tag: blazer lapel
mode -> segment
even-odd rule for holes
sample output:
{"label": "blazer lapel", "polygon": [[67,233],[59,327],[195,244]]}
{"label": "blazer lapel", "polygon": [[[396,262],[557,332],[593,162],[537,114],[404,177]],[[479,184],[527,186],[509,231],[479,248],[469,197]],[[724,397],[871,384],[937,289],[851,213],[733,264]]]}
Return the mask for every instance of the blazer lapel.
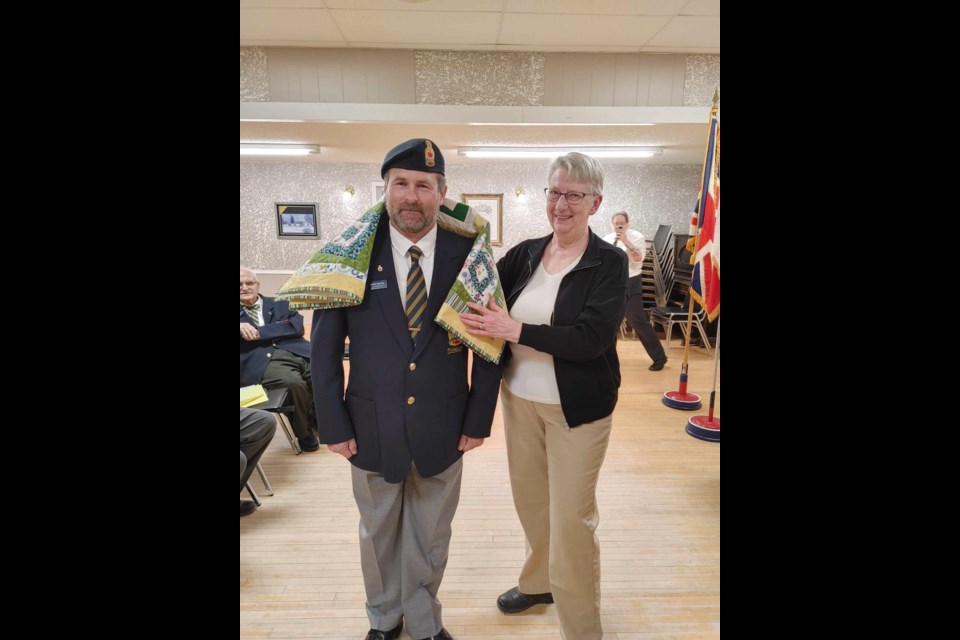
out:
{"label": "blazer lapel", "polygon": [[261,315],[262,325],[270,324],[274,321],[275,307],[276,306],[274,300],[261,296]]}

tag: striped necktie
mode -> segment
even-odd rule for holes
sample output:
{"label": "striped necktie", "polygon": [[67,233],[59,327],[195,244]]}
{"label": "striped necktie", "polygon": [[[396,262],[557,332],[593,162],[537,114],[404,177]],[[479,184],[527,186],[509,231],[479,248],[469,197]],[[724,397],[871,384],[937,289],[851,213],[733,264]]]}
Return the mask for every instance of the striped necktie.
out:
{"label": "striped necktie", "polygon": [[254,326],[258,327],[261,325],[260,312],[260,304],[259,302],[254,305],[250,306],[245,306],[244,308],[248,316],[253,322]]}
{"label": "striped necktie", "polygon": [[427,298],[424,275],[419,262],[422,255],[422,250],[414,244],[409,250],[411,264],[408,274],[406,288],[406,300],[405,307],[411,338],[415,341],[416,337],[422,326],[423,314],[425,310]]}

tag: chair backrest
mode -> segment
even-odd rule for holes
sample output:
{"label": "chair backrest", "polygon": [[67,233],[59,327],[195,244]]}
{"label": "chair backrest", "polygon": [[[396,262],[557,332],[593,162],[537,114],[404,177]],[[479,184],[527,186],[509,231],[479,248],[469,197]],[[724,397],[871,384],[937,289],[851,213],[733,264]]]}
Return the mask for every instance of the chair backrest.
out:
{"label": "chair backrest", "polygon": [[655,234],[653,242],[654,248],[658,255],[663,255],[667,247],[668,241],[671,235],[672,229],[671,225],[660,224]]}

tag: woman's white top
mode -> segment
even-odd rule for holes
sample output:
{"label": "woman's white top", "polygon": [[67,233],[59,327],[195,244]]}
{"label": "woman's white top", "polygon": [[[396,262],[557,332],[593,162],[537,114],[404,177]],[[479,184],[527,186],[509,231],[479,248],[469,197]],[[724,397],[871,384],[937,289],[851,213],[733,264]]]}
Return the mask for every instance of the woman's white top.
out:
{"label": "woman's white top", "polygon": [[[548,404],[560,404],[560,400],[552,355],[518,344],[509,344],[513,355],[504,372],[503,381],[512,394],[528,400]],[[518,322],[536,325],[550,325],[561,280],[569,272],[581,261],[579,256],[557,274],[547,274],[541,261],[530,281],[521,293],[510,310],[510,316]]]}

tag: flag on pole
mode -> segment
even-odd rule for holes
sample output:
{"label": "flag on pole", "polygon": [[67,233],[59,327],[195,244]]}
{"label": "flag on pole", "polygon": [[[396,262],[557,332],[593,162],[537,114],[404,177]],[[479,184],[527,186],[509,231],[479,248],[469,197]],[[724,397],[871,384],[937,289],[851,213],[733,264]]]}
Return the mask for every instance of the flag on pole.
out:
{"label": "flag on pole", "polygon": [[691,287],[691,296],[704,307],[710,320],[714,320],[720,313],[720,126],[715,108],[711,115],[710,131],[699,201],[691,223],[692,229],[691,234],[697,238]]}
{"label": "flag on pole", "polygon": [[698,213],[700,209],[700,202],[698,198],[690,222],[690,226],[688,231],[689,237],[686,243],[686,250],[690,253],[689,264],[694,265],[696,262],[696,245],[698,229]]}

